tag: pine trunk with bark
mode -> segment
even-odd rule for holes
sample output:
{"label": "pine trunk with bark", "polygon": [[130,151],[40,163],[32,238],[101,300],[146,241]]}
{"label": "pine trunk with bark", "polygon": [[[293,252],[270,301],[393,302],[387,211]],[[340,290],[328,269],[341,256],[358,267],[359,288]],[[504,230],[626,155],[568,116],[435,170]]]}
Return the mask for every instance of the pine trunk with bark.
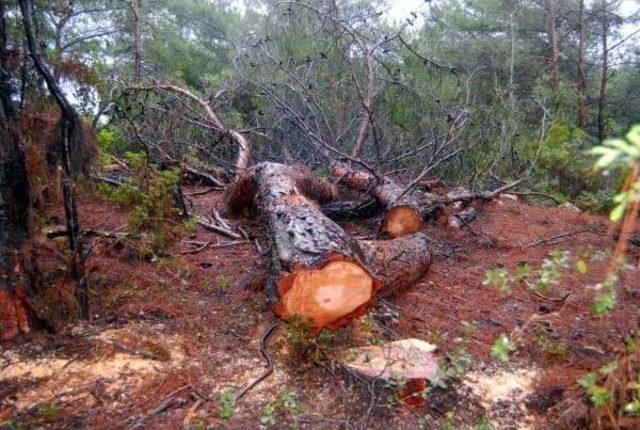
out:
{"label": "pine trunk with bark", "polygon": [[372,173],[361,170],[356,170],[345,165],[336,163],[331,166],[332,173],[345,186],[354,190],[370,194],[384,210],[381,232],[386,233],[393,237],[398,237],[420,231],[422,219],[430,213],[433,206],[429,204],[427,196],[420,195],[413,191],[408,191],[396,181],[389,177],[377,177]]}
{"label": "pine trunk with bark", "polygon": [[606,106],[606,91],[608,80],[608,52],[609,54],[608,45],[608,24],[606,18],[602,18],[601,40],[602,48],[601,77],[598,106],[598,140],[603,141],[606,136],[606,120],[605,116]]}
{"label": "pine trunk with bark", "polygon": [[410,285],[425,273],[430,261],[428,238],[420,234],[381,244],[360,242],[349,235],[337,224],[323,214],[318,203],[332,201],[336,195],[333,185],[316,177],[306,168],[267,162],[252,166],[234,185],[229,192],[227,201],[230,208],[236,212],[253,204],[269,237],[270,263],[267,285],[267,294],[271,302],[276,302],[275,313],[286,321],[297,315],[310,323],[316,329],[338,327],[363,314],[381,288],[391,291],[398,285]]}
{"label": "pine trunk with bark", "polygon": [[580,0],[579,3],[578,42],[578,55],[577,92],[577,123],[578,127],[583,127],[586,125],[587,117],[586,107],[585,105],[587,85],[586,80],[586,33],[585,10],[584,0]]}

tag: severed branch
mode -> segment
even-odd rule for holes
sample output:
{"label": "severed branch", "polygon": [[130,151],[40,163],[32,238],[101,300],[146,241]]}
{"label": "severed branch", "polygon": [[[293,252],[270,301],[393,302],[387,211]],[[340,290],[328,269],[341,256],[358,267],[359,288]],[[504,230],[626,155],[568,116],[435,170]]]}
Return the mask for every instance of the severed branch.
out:
{"label": "severed branch", "polygon": [[593,222],[584,227],[570,230],[570,231],[558,234],[545,238],[532,242],[525,246],[524,248],[531,248],[540,245],[544,244],[560,239],[587,232],[593,232],[593,229],[599,225],[597,222]]}
{"label": "severed branch", "polygon": [[231,138],[238,146],[238,153],[235,166],[235,175],[237,177],[247,169],[251,158],[251,147],[249,142],[243,134],[233,129],[228,129],[222,122],[219,117],[205,100],[187,89],[166,83],[153,83],[149,85],[133,85],[125,88],[137,91],[164,91],[184,96],[193,101],[201,107],[205,115],[205,121],[214,129],[218,132]]}

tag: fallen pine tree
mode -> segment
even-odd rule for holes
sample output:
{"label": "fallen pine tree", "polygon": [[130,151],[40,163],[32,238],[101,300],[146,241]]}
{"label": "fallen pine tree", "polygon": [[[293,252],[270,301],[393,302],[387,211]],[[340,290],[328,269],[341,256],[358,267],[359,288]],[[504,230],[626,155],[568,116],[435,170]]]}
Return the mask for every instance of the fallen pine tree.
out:
{"label": "fallen pine tree", "polygon": [[331,167],[332,173],[342,184],[351,189],[371,195],[383,210],[383,218],[381,228],[381,233],[387,233],[393,237],[398,237],[419,231],[421,227],[422,220],[437,208],[433,196],[427,193],[421,193],[406,189],[391,177],[377,175],[372,172],[351,168],[345,164],[335,163]]}
{"label": "fallen pine tree", "polygon": [[430,263],[429,240],[422,232],[387,242],[365,242],[356,240],[333,221],[323,214],[318,203],[330,201],[335,198],[335,188],[325,180],[318,178],[309,170],[303,167],[264,162],[251,167],[229,190],[227,201],[230,208],[236,212],[253,205],[265,228],[269,242],[269,271],[266,288],[269,299],[276,304],[275,313],[286,321],[296,315],[308,320],[317,330],[324,327],[336,328],[363,314],[379,291],[389,294],[418,280],[426,271]]}

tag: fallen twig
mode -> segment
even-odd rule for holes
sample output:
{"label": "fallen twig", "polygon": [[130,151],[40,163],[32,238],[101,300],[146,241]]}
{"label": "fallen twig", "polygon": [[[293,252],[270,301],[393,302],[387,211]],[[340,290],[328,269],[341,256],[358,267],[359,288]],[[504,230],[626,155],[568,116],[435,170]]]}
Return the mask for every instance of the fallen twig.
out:
{"label": "fallen twig", "polygon": [[268,353],[266,342],[267,342],[268,338],[274,331],[278,325],[278,323],[275,323],[264,333],[261,339],[260,345],[260,349],[262,354],[266,361],[267,365],[267,369],[255,380],[243,389],[236,395],[235,400],[237,401],[247,394],[247,392],[253,388],[270,375],[273,371],[273,363],[271,358]]}
{"label": "fallen twig", "polygon": [[195,196],[202,195],[215,191],[221,191],[225,189],[221,187],[212,187],[204,190],[200,190],[188,193],[185,193],[185,195],[190,196]]}
{"label": "fallen twig", "polygon": [[591,223],[584,227],[572,230],[535,241],[530,243],[524,247],[525,249],[548,243],[555,240],[565,238],[573,235],[587,232],[591,232],[594,228],[598,226],[598,223],[594,222],[595,223]]}

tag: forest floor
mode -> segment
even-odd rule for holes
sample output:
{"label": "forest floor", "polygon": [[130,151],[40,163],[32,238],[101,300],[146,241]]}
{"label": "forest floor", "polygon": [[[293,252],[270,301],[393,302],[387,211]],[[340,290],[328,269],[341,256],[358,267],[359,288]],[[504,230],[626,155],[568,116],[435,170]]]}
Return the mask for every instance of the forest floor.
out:
{"label": "forest floor", "polygon": [[[225,401],[229,389],[241,389],[261,375],[267,365],[260,351],[261,338],[277,320],[269,309],[257,275],[264,260],[250,242],[183,255],[194,247],[177,240],[165,257],[144,263],[134,258],[126,245],[99,238],[89,239],[88,271],[93,288],[91,322],[73,322],[54,335],[37,330],[0,351],[0,421],[14,428],[170,429],[183,428],[243,429],[248,428],[397,429],[436,428],[548,429],[552,409],[570,395],[577,379],[615,359],[625,348],[625,336],[637,331],[640,312],[640,282],[632,270],[622,272],[617,306],[604,318],[591,314],[594,291],[587,287],[603,280],[609,261],[600,254],[615,246],[606,218],[553,207],[537,207],[504,196],[482,204],[479,218],[468,227],[456,230],[448,226],[446,213],[423,228],[434,240],[434,261],[425,278],[396,298],[381,300],[366,318],[339,331],[316,361],[300,359],[291,349],[292,328],[282,322],[266,343],[275,371],[237,402]],[[434,388],[424,405],[413,407],[395,404],[392,389],[382,383],[368,383],[344,372],[331,359],[331,351],[350,345],[412,337],[435,343],[453,378],[445,388]],[[586,273],[568,269],[559,283],[541,295],[519,285],[509,294],[483,282],[487,268],[503,267],[511,271],[525,261],[536,270],[553,249],[570,251],[572,263],[581,258],[589,264]],[[85,194],[80,215],[83,227],[117,231],[124,225],[127,211]],[[489,355],[492,345],[502,332],[519,340],[519,347],[505,365]],[[41,258],[53,271],[47,281],[62,288],[69,283],[62,260],[44,251]],[[213,206],[223,210],[222,192],[189,196],[199,213],[207,213]],[[193,233],[185,233],[183,239],[222,244],[230,239],[200,228]],[[343,224],[353,235],[369,235],[376,230],[374,221]],[[242,219],[243,227],[266,247],[257,221]],[[629,261],[637,266],[640,249],[629,249]],[[59,224],[64,219],[61,213],[51,213],[50,223]],[[568,235],[543,243],[534,243],[563,233]],[[64,242],[58,239],[49,248],[62,249]]]}

